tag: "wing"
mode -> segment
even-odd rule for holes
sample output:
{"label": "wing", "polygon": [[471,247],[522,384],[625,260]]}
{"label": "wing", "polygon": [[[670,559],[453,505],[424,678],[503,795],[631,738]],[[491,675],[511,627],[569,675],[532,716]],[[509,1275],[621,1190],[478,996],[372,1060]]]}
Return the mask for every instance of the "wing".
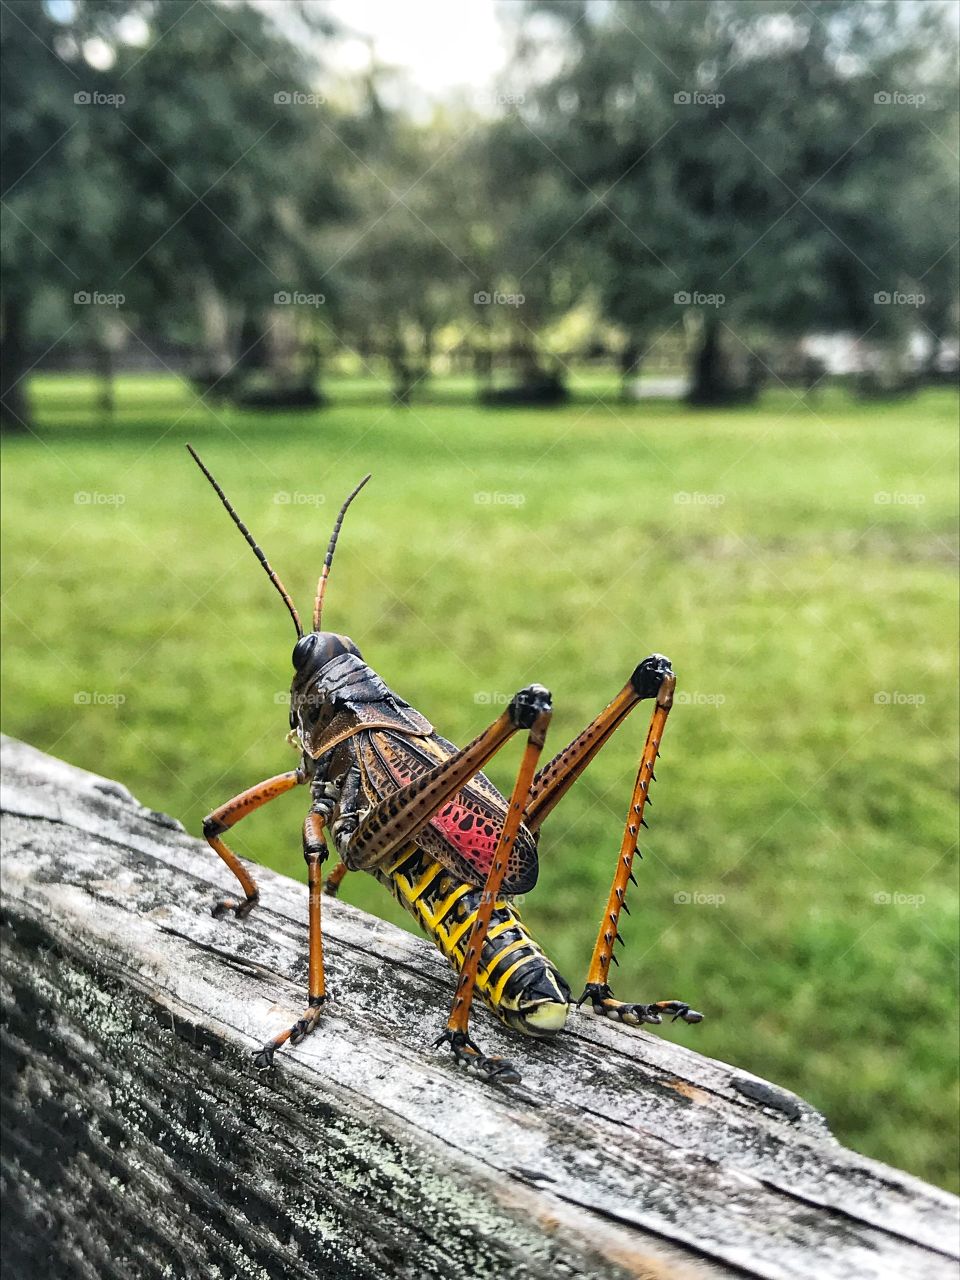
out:
{"label": "wing", "polygon": [[[507,800],[481,772],[436,814],[415,842],[465,882],[482,886],[491,865],[507,810]],[[435,733],[414,737],[373,728],[360,733],[359,754],[365,791],[379,800],[445,760],[458,750],[455,746]],[[536,884],[538,869],[536,837],[522,825],[510,853],[502,891],[506,896],[529,892]]]}

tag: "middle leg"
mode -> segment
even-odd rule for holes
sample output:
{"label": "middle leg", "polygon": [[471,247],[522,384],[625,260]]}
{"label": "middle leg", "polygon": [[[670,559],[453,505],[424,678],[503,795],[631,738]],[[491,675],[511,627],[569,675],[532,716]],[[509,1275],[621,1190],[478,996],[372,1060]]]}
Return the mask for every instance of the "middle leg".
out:
{"label": "middle leg", "polygon": [[305,820],[303,831],[303,851],[308,870],[309,902],[308,912],[309,930],[309,970],[308,1007],[294,1025],[271,1039],[254,1056],[254,1064],[258,1069],[271,1067],[275,1052],[288,1041],[295,1045],[314,1029],[327,998],[325,979],[321,923],[321,869],[327,853],[324,831],[325,819],[323,815],[312,811]]}

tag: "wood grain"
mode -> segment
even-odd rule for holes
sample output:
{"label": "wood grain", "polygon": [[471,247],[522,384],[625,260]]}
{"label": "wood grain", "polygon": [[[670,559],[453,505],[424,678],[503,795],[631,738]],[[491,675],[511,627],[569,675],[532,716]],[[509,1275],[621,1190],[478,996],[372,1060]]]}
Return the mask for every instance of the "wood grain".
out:
{"label": "wood grain", "polygon": [[123,787],[7,739],[3,740],[3,1267],[8,1277],[428,1277],[844,1277],[956,1277],[960,1221],[955,1197],[840,1147],[812,1107],[775,1085],[648,1034],[572,1013],[567,1031],[550,1043],[518,1041],[482,1012],[476,1028],[486,1051],[509,1054],[524,1070],[523,1085],[497,1089],[466,1076],[432,1042],[445,1023],[453,976],[429,944],[341,903],[324,903],[332,1002],[316,1032],[261,1076],[249,1054],[301,1013],[307,977],[305,885],[261,871],[262,904],[245,922],[212,919],[208,908],[226,885],[214,855],[170,818],[141,807]]}

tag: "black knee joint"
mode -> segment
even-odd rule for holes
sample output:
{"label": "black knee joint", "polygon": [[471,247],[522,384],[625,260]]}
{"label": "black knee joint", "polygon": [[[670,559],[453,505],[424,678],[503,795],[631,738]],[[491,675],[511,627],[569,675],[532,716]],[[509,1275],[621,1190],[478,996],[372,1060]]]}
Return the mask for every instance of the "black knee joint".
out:
{"label": "black knee joint", "polygon": [[540,715],[551,710],[552,705],[550,692],[540,684],[533,684],[519,691],[514,697],[508,709],[513,724],[520,729],[530,729]]}
{"label": "black knee joint", "polygon": [[673,672],[669,658],[661,654],[653,654],[638,665],[629,680],[640,699],[648,699],[656,696],[664,679]]}
{"label": "black knee joint", "polygon": [[203,819],[202,832],[205,838],[216,838],[229,829],[227,825],[215,819],[211,815]]}

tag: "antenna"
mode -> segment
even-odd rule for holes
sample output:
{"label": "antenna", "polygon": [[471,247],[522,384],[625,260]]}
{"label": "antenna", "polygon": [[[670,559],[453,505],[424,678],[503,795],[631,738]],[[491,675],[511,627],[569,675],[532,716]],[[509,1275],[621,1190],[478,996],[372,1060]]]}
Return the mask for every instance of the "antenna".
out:
{"label": "antenna", "polygon": [[[265,555],[233,507],[220,486],[192,446],[187,444],[187,449],[217,494],[227,511],[258,559],[283,600],[294,622],[299,638],[304,634],[298,613],[289,594],[267,560]],[[332,553],[332,548],[328,556],[328,561]]]}
{"label": "antenna", "polygon": [[357,485],[349,495],[340,508],[331,536],[321,573],[319,578],[314,608],[313,625],[314,632],[319,632],[321,628],[321,619],[324,596],[327,582],[337,541],[345,514],[353,500],[364,486],[371,478],[371,474],[367,474]]}

